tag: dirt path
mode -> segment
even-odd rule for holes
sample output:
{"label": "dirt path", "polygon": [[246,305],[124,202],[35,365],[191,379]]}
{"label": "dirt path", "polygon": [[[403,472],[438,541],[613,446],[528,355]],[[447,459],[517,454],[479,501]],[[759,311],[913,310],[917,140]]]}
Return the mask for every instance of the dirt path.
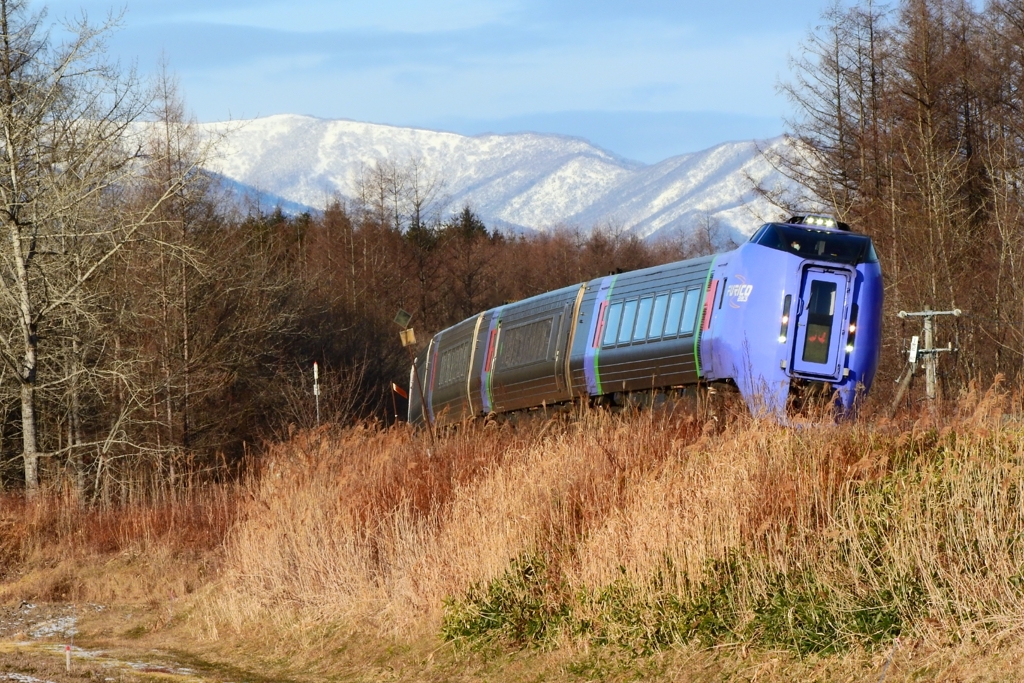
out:
{"label": "dirt path", "polygon": [[[63,683],[89,681],[124,683],[141,683],[155,681],[182,683],[240,683],[265,680],[259,676],[243,671],[220,668],[182,654],[148,650],[127,650],[99,647],[81,647],[75,643],[81,621],[103,618],[108,608],[102,605],[38,604],[23,602],[17,606],[0,606],[0,683]],[[67,666],[67,652],[70,647],[70,671]]]}
{"label": "dirt path", "polygon": [[0,642],[0,682],[13,681],[20,683],[66,683],[86,680],[105,682],[130,683],[154,681],[179,681],[183,683],[204,683],[215,679],[208,679],[187,668],[168,663],[127,661],[104,652],[73,649],[70,672],[66,669],[65,646],[30,642]]}

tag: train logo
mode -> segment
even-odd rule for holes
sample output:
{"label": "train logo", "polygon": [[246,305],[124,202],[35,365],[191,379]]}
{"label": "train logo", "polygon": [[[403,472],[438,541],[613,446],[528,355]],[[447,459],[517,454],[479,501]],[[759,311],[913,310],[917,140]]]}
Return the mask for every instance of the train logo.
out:
{"label": "train logo", "polygon": [[727,295],[730,299],[729,304],[731,308],[739,308],[738,304],[747,302],[753,290],[753,285],[747,283],[745,279],[742,275],[736,275],[736,279],[739,280],[739,284],[732,284],[727,287]]}

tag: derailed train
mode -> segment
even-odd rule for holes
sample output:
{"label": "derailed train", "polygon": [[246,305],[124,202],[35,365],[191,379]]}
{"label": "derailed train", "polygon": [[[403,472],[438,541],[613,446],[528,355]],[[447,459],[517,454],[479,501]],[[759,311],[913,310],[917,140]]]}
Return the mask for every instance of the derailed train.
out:
{"label": "derailed train", "polygon": [[784,222],[764,224],[745,244],[730,252],[603,277],[484,311],[435,335],[417,357],[410,374],[409,422],[453,423],[466,417],[515,411],[601,397],[623,403],[632,393],[725,383],[736,387],[753,413],[786,422],[789,398],[814,390],[835,397],[837,412],[847,415],[872,384],[879,360],[883,288],[880,267],[871,240],[826,216],[796,216]]}

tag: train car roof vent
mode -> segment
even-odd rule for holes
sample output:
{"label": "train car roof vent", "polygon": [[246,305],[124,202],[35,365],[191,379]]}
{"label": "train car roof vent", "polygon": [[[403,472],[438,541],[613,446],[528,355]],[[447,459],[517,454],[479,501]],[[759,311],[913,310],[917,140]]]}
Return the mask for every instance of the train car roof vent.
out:
{"label": "train car roof vent", "polygon": [[789,224],[803,225],[836,229],[843,231],[850,231],[850,225],[839,221],[832,216],[817,214],[809,214],[804,216],[794,216],[790,218],[785,222]]}

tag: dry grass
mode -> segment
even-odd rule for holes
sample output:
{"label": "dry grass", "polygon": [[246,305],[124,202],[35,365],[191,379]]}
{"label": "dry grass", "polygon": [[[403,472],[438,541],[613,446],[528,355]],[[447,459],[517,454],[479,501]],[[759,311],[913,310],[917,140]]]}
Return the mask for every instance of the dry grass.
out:
{"label": "dry grass", "polygon": [[[439,680],[495,674],[491,657],[529,677],[626,679],[642,668],[652,677],[679,678],[698,662],[706,681],[724,677],[848,679],[877,678],[897,635],[903,639],[887,681],[934,675],[989,681],[1022,668],[1018,644],[1024,618],[1024,426],[1018,404],[997,385],[986,392],[971,388],[960,397],[956,414],[794,429],[733,416],[728,427],[665,411],[615,414],[588,410],[564,420],[464,424],[437,437],[404,428],[320,429],[270,447],[257,471],[236,487],[206,487],[154,504],[92,511],[67,500],[28,504],[10,497],[0,507],[0,565],[7,569],[0,600],[28,598],[142,602],[201,589],[202,599],[189,602],[182,639],[202,634],[213,655],[231,659],[231,644],[258,645],[260,665],[296,678],[344,669],[346,678],[373,678],[396,662],[407,668],[405,677]],[[441,646],[439,632],[460,641],[485,644],[483,658]],[[986,661],[991,677],[964,669],[961,656]]]}
{"label": "dry grass", "polygon": [[[226,549],[224,593],[204,615],[209,634],[244,633],[259,628],[327,638],[337,629],[366,631],[401,638],[423,638],[437,633],[453,598],[471,613],[515,576],[517,558],[539,558],[545,575],[537,590],[542,592],[540,613],[598,626],[603,638],[633,638],[613,622],[624,615],[650,627],[651,607],[669,595],[683,606],[707,591],[708,567],[719,567],[715,586],[727,591],[730,639],[773,642],[821,625],[778,625],[819,598],[830,614],[825,635],[845,648],[910,633],[936,643],[1018,632],[1024,622],[1024,432],[1016,422],[1003,422],[1009,399],[996,387],[962,396],[959,415],[940,426],[923,419],[890,424],[873,420],[838,427],[787,429],[741,417],[722,433],[694,418],[654,412],[623,416],[591,411],[566,422],[531,422],[524,425],[471,424],[442,436],[433,448],[424,434],[398,429],[308,433],[274,448]],[[554,633],[558,642],[577,642],[588,635],[567,626]],[[882,625],[861,625],[865,633],[843,631],[865,611]],[[813,638],[807,648],[823,649]]]}
{"label": "dry grass", "polygon": [[73,496],[43,495],[31,502],[14,493],[0,497],[0,603],[14,601],[126,603],[166,600],[189,594],[208,582],[216,569],[218,553],[228,529],[232,526],[240,496],[236,487],[209,485],[183,488],[154,502],[103,506],[82,506]]}

